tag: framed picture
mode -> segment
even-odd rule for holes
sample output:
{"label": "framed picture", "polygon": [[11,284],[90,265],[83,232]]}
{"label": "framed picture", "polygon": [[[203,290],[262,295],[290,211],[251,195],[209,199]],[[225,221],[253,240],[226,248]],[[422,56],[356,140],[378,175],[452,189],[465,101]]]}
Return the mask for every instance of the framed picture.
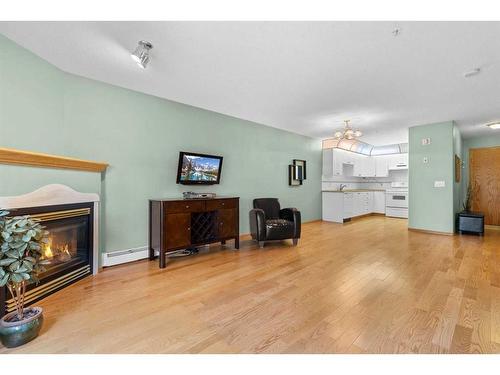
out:
{"label": "framed picture", "polygon": [[301,178],[297,178],[302,181],[306,179],[306,162],[305,160],[295,159],[293,161],[293,165],[301,167]]}
{"label": "framed picture", "polygon": [[300,186],[302,183],[302,181],[295,178],[298,174],[297,170],[298,168],[299,167],[292,164],[291,163],[288,167],[288,174],[289,186]]}
{"label": "framed picture", "polygon": [[459,183],[461,180],[461,171],[462,163],[460,158],[456,155],[455,156],[455,182]]}

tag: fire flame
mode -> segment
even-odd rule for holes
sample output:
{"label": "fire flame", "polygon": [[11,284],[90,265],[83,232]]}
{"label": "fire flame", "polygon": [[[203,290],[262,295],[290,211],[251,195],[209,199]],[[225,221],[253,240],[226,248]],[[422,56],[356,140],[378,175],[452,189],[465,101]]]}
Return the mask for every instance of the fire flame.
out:
{"label": "fire flame", "polygon": [[[52,246],[53,238],[49,237],[48,243],[44,245],[43,250],[43,259],[52,259],[54,256],[54,251],[52,250]],[[64,245],[60,247],[58,245],[55,249],[56,253],[65,255],[70,256],[69,245],[70,244],[66,243]]]}

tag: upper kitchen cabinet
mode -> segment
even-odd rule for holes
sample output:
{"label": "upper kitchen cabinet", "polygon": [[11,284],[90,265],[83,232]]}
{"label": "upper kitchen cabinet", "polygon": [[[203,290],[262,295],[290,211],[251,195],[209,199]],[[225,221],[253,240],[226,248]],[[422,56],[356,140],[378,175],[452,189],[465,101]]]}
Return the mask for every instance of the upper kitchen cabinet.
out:
{"label": "upper kitchen cabinet", "polygon": [[323,178],[328,178],[333,176],[333,149],[323,149],[323,157],[322,170],[322,174]]}
{"label": "upper kitchen cabinet", "polygon": [[376,171],[376,164],[374,158],[367,156],[359,155],[357,159],[354,164],[353,171],[353,175],[356,177],[375,177]]}
{"label": "upper kitchen cabinet", "polygon": [[375,177],[388,177],[389,175],[389,162],[387,156],[376,156],[374,157],[375,161]]}
{"label": "upper kitchen cabinet", "polygon": [[401,170],[408,169],[408,153],[404,153],[402,154],[386,155],[388,162],[388,169],[391,170]]}

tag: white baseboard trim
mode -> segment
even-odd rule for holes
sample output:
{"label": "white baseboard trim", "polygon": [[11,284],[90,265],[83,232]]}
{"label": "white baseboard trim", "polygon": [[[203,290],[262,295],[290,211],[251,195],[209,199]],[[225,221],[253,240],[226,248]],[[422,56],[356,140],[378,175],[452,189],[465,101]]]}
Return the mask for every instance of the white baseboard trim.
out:
{"label": "white baseboard trim", "polygon": [[102,254],[102,266],[107,267],[139,260],[144,259],[149,257],[147,245],[142,247],[134,248],[130,249],[120,250]]}

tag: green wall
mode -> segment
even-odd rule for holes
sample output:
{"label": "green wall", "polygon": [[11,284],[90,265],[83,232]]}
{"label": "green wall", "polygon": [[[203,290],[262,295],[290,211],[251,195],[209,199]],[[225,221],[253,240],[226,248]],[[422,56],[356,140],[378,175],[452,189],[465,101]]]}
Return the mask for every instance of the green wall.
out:
{"label": "green wall", "polygon": [[[457,188],[454,182],[454,154],[459,142],[454,137],[456,131],[454,121],[417,126],[409,128],[409,228],[452,233],[454,229],[454,220],[455,204],[454,193]],[[434,181],[445,181],[445,188],[434,188]],[[431,144],[424,147],[420,141],[424,138],[431,138]],[[428,163],[423,162],[424,157],[428,157]]]}
{"label": "green wall", "polygon": [[469,181],[469,149],[474,148],[479,148],[496,147],[500,146],[500,130],[495,131],[491,130],[492,134],[487,136],[473,137],[474,138],[464,139],[463,144],[463,158],[464,166],[463,170],[462,191],[462,202],[466,200],[467,189]]}
{"label": "green wall", "polygon": [[[455,178],[455,161],[453,164],[453,187],[454,209],[454,214],[458,213],[458,212],[462,211],[462,191],[463,175],[458,183]],[[455,123],[453,126],[453,129],[454,155],[458,156],[463,161],[463,142],[461,134]],[[463,174],[463,169],[460,165],[461,171],[462,176]],[[453,222],[456,224],[456,221]]]}
{"label": "green wall", "polygon": [[[0,165],[0,195],[22,194],[49,183],[63,183],[79,191],[100,193],[103,200],[104,240],[100,249],[105,252],[144,246],[147,242],[147,202],[148,198],[179,197],[185,190],[208,191],[223,195],[240,195],[240,229],[242,233],[248,232],[248,212],[254,197],[279,197],[283,206],[295,206],[301,210],[304,221],[319,219],[321,215],[321,145],[318,140],[136,92],[65,73],[4,37],[0,35],[0,147],[9,147],[108,162],[110,166],[105,176],[82,172]],[[221,184],[210,187],[186,187],[175,184],[178,156],[180,150],[224,155]],[[287,166],[295,158],[307,160],[307,179],[302,187],[289,187],[287,181]]]}

